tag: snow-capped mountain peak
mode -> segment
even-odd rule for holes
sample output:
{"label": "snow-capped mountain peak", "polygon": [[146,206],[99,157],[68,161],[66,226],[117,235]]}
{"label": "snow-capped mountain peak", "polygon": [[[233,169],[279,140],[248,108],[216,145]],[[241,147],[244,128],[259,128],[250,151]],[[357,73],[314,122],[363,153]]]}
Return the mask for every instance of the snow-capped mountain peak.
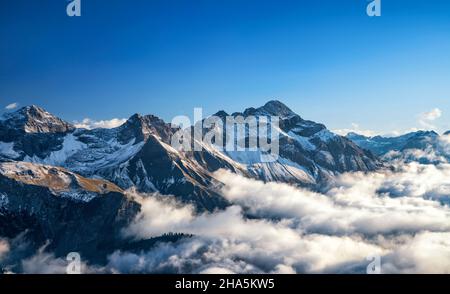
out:
{"label": "snow-capped mountain peak", "polygon": [[273,115],[283,117],[287,117],[291,116],[296,115],[291,109],[281,102],[277,100],[273,100],[268,102],[263,106],[257,109],[260,111],[263,111],[271,115]]}
{"label": "snow-capped mountain peak", "polygon": [[289,118],[295,116],[299,116],[291,110],[291,109],[281,102],[277,100],[272,100],[268,102],[265,105],[258,108],[247,108],[243,113],[244,116],[254,115],[255,116],[277,116],[283,119]]}
{"label": "snow-capped mountain peak", "polygon": [[225,119],[228,115],[229,117],[229,114],[223,110],[221,110],[217,112],[212,116],[218,117],[222,119]]}
{"label": "snow-capped mountain peak", "polygon": [[12,129],[23,131],[27,133],[65,133],[75,130],[74,126],[53,115],[41,108],[35,105],[31,105],[22,108],[14,112],[4,114],[3,119],[0,123],[9,128]]}
{"label": "snow-capped mountain peak", "polygon": [[170,125],[166,123],[161,119],[153,115],[145,115],[135,114],[129,118],[122,126],[118,127],[119,133],[119,139],[124,143],[128,143],[131,139],[136,138],[136,143],[144,141],[151,135],[164,139],[167,139],[171,129]]}

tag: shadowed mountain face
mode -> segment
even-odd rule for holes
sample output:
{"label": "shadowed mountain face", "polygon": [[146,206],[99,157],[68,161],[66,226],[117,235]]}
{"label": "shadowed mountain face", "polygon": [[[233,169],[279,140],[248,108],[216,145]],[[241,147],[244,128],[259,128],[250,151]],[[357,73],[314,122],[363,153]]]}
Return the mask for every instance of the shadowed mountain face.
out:
{"label": "shadowed mountain face", "polygon": [[[330,132],[324,125],[303,119],[279,101],[271,101],[260,108],[247,108],[243,113],[233,113],[233,117],[241,116],[245,117],[254,116],[258,117],[275,116],[280,117],[279,129],[280,156],[276,162],[262,162],[257,151],[228,151],[218,150],[213,146],[203,144],[201,151],[181,152],[171,147],[171,140],[178,129],[152,115],[142,116],[136,113],[121,126],[113,129],[96,129],[92,130],[76,129],[68,123],[35,106],[26,107],[7,115],[0,123],[0,158],[5,161],[23,161],[63,167],[87,177],[101,177],[114,183],[122,189],[134,187],[143,192],[159,192],[163,194],[172,194],[184,201],[193,203],[197,208],[209,210],[227,205],[216,188],[221,185],[215,179],[213,173],[221,168],[266,181],[278,181],[317,188],[339,173],[351,171],[367,171],[374,170],[380,166],[378,160],[369,152],[362,149],[348,139]],[[220,118],[228,115],[222,111],[217,113]]]}

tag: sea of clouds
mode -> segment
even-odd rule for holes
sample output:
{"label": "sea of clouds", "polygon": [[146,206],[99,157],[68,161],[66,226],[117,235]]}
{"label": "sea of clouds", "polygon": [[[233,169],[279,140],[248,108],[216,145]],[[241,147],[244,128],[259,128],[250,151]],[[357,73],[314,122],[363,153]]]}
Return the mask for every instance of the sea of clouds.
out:
{"label": "sea of clouds", "polygon": [[177,243],[161,244],[152,250],[138,254],[126,252],[116,252],[109,257],[108,268],[115,272],[238,273],[365,273],[374,256],[381,258],[381,273],[450,273],[450,163],[435,165],[412,162],[404,164],[399,164],[393,169],[370,173],[349,173],[338,177],[335,184],[322,194],[280,183],[267,183],[243,177],[223,170],[216,173],[216,177],[224,183],[223,194],[233,205],[225,210],[212,213],[196,214],[191,206],[182,205],[168,197],[160,196],[142,198],[142,213],[123,234],[141,239],[158,236],[166,232],[181,232],[195,235]]}

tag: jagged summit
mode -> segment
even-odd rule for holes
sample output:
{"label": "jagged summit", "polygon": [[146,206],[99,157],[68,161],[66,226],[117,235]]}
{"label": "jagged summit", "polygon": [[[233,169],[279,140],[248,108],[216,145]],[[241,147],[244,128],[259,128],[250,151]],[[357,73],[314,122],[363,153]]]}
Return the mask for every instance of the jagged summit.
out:
{"label": "jagged summit", "polygon": [[272,100],[268,102],[265,105],[258,108],[255,108],[251,107],[246,109],[243,113],[244,116],[254,115],[257,116],[277,116],[283,119],[298,116],[295,112],[294,113],[291,109],[281,102],[277,100]]}
{"label": "jagged summit", "polygon": [[136,113],[129,118],[122,126],[118,127],[120,133],[121,141],[128,142],[132,138],[136,138],[138,142],[143,141],[148,138],[149,134],[153,134],[161,138],[166,139],[171,130],[170,124],[165,123],[163,120],[156,116],[152,115],[141,115]]}
{"label": "jagged summit", "polygon": [[142,115],[137,113],[133,115],[125,122],[125,125],[134,125],[143,128],[154,125],[162,124],[166,123],[160,118],[156,116],[150,114],[148,115]]}
{"label": "jagged summit", "polygon": [[229,116],[229,114],[223,110],[221,110],[217,112],[212,116],[220,117],[218,118],[224,118],[228,116]]}
{"label": "jagged summit", "polygon": [[264,111],[272,115],[277,115],[283,117],[287,117],[291,116],[296,115],[291,109],[281,102],[277,100],[272,100],[268,102],[263,106],[257,109],[260,111]]}
{"label": "jagged summit", "polygon": [[74,130],[76,128],[69,123],[51,114],[42,108],[35,105],[31,105],[22,108],[14,112],[4,114],[3,119],[0,123],[7,128],[19,130],[28,133],[66,133]]}

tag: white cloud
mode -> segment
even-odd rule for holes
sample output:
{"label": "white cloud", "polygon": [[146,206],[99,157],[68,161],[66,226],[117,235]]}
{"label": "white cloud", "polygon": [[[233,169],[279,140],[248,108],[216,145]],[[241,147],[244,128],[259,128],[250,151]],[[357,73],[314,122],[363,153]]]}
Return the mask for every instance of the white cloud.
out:
{"label": "white cloud", "polygon": [[4,256],[9,252],[10,248],[8,241],[0,238],[0,262]]}
{"label": "white cloud", "polygon": [[114,118],[110,120],[104,120],[96,121],[88,118],[84,118],[81,122],[75,121],[74,123],[77,128],[93,129],[98,128],[114,128],[119,126],[126,122],[126,119],[122,119]]}
{"label": "white cloud", "polygon": [[429,121],[433,121],[441,117],[442,115],[442,111],[438,108],[434,108],[434,109],[428,112],[423,113],[421,116],[422,119],[425,120]]}
{"label": "white cloud", "polygon": [[[221,172],[219,179],[225,183],[224,189],[225,197],[234,203],[238,204],[254,215],[265,218],[295,218],[303,230],[316,233],[337,234],[344,234],[355,233],[367,235],[394,233],[398,231],[418,232],[423,230],[444,231],[450,230],[450,210],[443,208],[439,203],[428,199],[445,200],[446,194],[440,192],[436,189],[450,184],[450,165],[440,167],[410,163],[397,172],[378,172],[370,174],[358,173],[345,174],[337,179],[336,186],[324,194],[320,194],[278,183],[266,183],[236,176],[227,172]],[[417,180],[423,177],[430,180],[424,181]],[[389,223],[383,222],[389,218]]]}
{"label": "white cloud", "polygon": [[450,232],[442,233],[424,232],[408,238],[394,250],[384,257],[384,264],[382,265],[383,273],[389,274],[392,273],[407,273],[418,274],[422,273],[437,274],[450,274]]}
{"label": "white cloud", "polygon": [[[368,255],[374,252],[383,252],[376,246],[366,243],[360,238],[341,237],[302,233],[291,220],[270,221],[265,219],[246,219],[240,206],[234,205],[224,211],[197,215],[193,211],[186,213],[191,208],[177,207],[173,202],[151,197],[143,201],[143,211],[136,223],[131,226],[130,233],[135,234],[142,238],[148,238],[168,231],[189,233],[196,236],[175,244],[161,244],[157,247],[143,254],[124,252],[117,252],[110,256],[108,267],[114,272],[134,273],[141,272],[211,273],[216,272],[238,273],[289,272],[320,272],[329,267],[335,267],[342,263],[353,262],[358,263]],[[150,226],[156,224],[156,229]]]}
{"label": "white cloud", "polygon": [[[52,253],[46,251],[48,243],[43,246],[39,248],[35,254],[20,261],[24,274],[66,274],[69,263],[65,258],[61,257],[57,257]],[[81,273],[85,274],[94,273],[100,273],[104,270],[102,268],[93,266],[89,266],[81,260],[80,263],[80,269]]]}
{"label": "white cloud", "polygon": [[427,112],[422,113],[418,115],[418,123],[421,127],[414,127],[407,129],[403,129],[393,130],[386,132],[379,132],[372,130],[361,128],[359,124],[355,123],[352,123],[350,128],[334,129],[333,132],[342,136],[344,136],[350,133],[354,133],[366,136],[371,137],[379,135],[387,137],[399,136],[407,133],[419,131],[421,129],[436,130],[438,129],[434,122],[442,117],[442,112],[439,108],[435,108]]}
{"label": "white cloud", "polygon": [[371,130],[363,129],[356,123],[352,123],[351,126],[351,128],[339,129],[333,130],[333,132],[339,135],[344,136],[348,134],[349,133],[354,133],[362,135],[369,137],[372,137],[380,134],[376,132]]}
{"label": "white cloud", "polygon": [[435,108],[430,111],[426,112],[425,112],[419,115],[419,124],[423,127],[424,127],[428,129],[436,129],[436,126],[432,123],[441,117],[442,116],[442,112],[439,108]]}
{"label": "white cloud", "polygon": [[7,110],[12,110],[18,107],[20,105],[17,103],[10,103],[12,104],[8,104],[5,108]]}
{"label": "white cloud", "polygon": [[438,149],[439,147],[442,153],[447,155],[450,156],[450,133],[446,135],[441,135],[439,138],[439,140],[438,145],[439,143]]}
{"label": "white cloud", "polygon": [[142,213],[125,233],[138,238],[154,237],[166,232],[181,232],[195,235],[180,242],[162,244],[145,253],[116,252],[110,256],[107,268],[113,272],[143,272],[212,273],[216,272],[241,273],[329,273],[355,272],[364,273],[369,262],[365,258],[370,255],[380,255],[382,262],[382,271],[386,273],[450,273],[450,197],[450,164],[430,165],[411,163],[395,165],[396,171],[381,171],[368,174],[362,173],[343,174],[330,189],[322,194],[280,183],[266,183],[244,177],[225,171],[219,171],[215,175],[224,184],[223,193],[233,205],[225,210],[212,213],[196,214],[191,206],[180,205],[166,196],[148,195],[142,199]]}
{"label": "white cloud", "polygon": [[44,252],[42,249],[37,254],[33,256],[22,261],[23,272],[27,274],[65,274],[67,267],[67,261],[59,258],[55,258],[53,254]]}

